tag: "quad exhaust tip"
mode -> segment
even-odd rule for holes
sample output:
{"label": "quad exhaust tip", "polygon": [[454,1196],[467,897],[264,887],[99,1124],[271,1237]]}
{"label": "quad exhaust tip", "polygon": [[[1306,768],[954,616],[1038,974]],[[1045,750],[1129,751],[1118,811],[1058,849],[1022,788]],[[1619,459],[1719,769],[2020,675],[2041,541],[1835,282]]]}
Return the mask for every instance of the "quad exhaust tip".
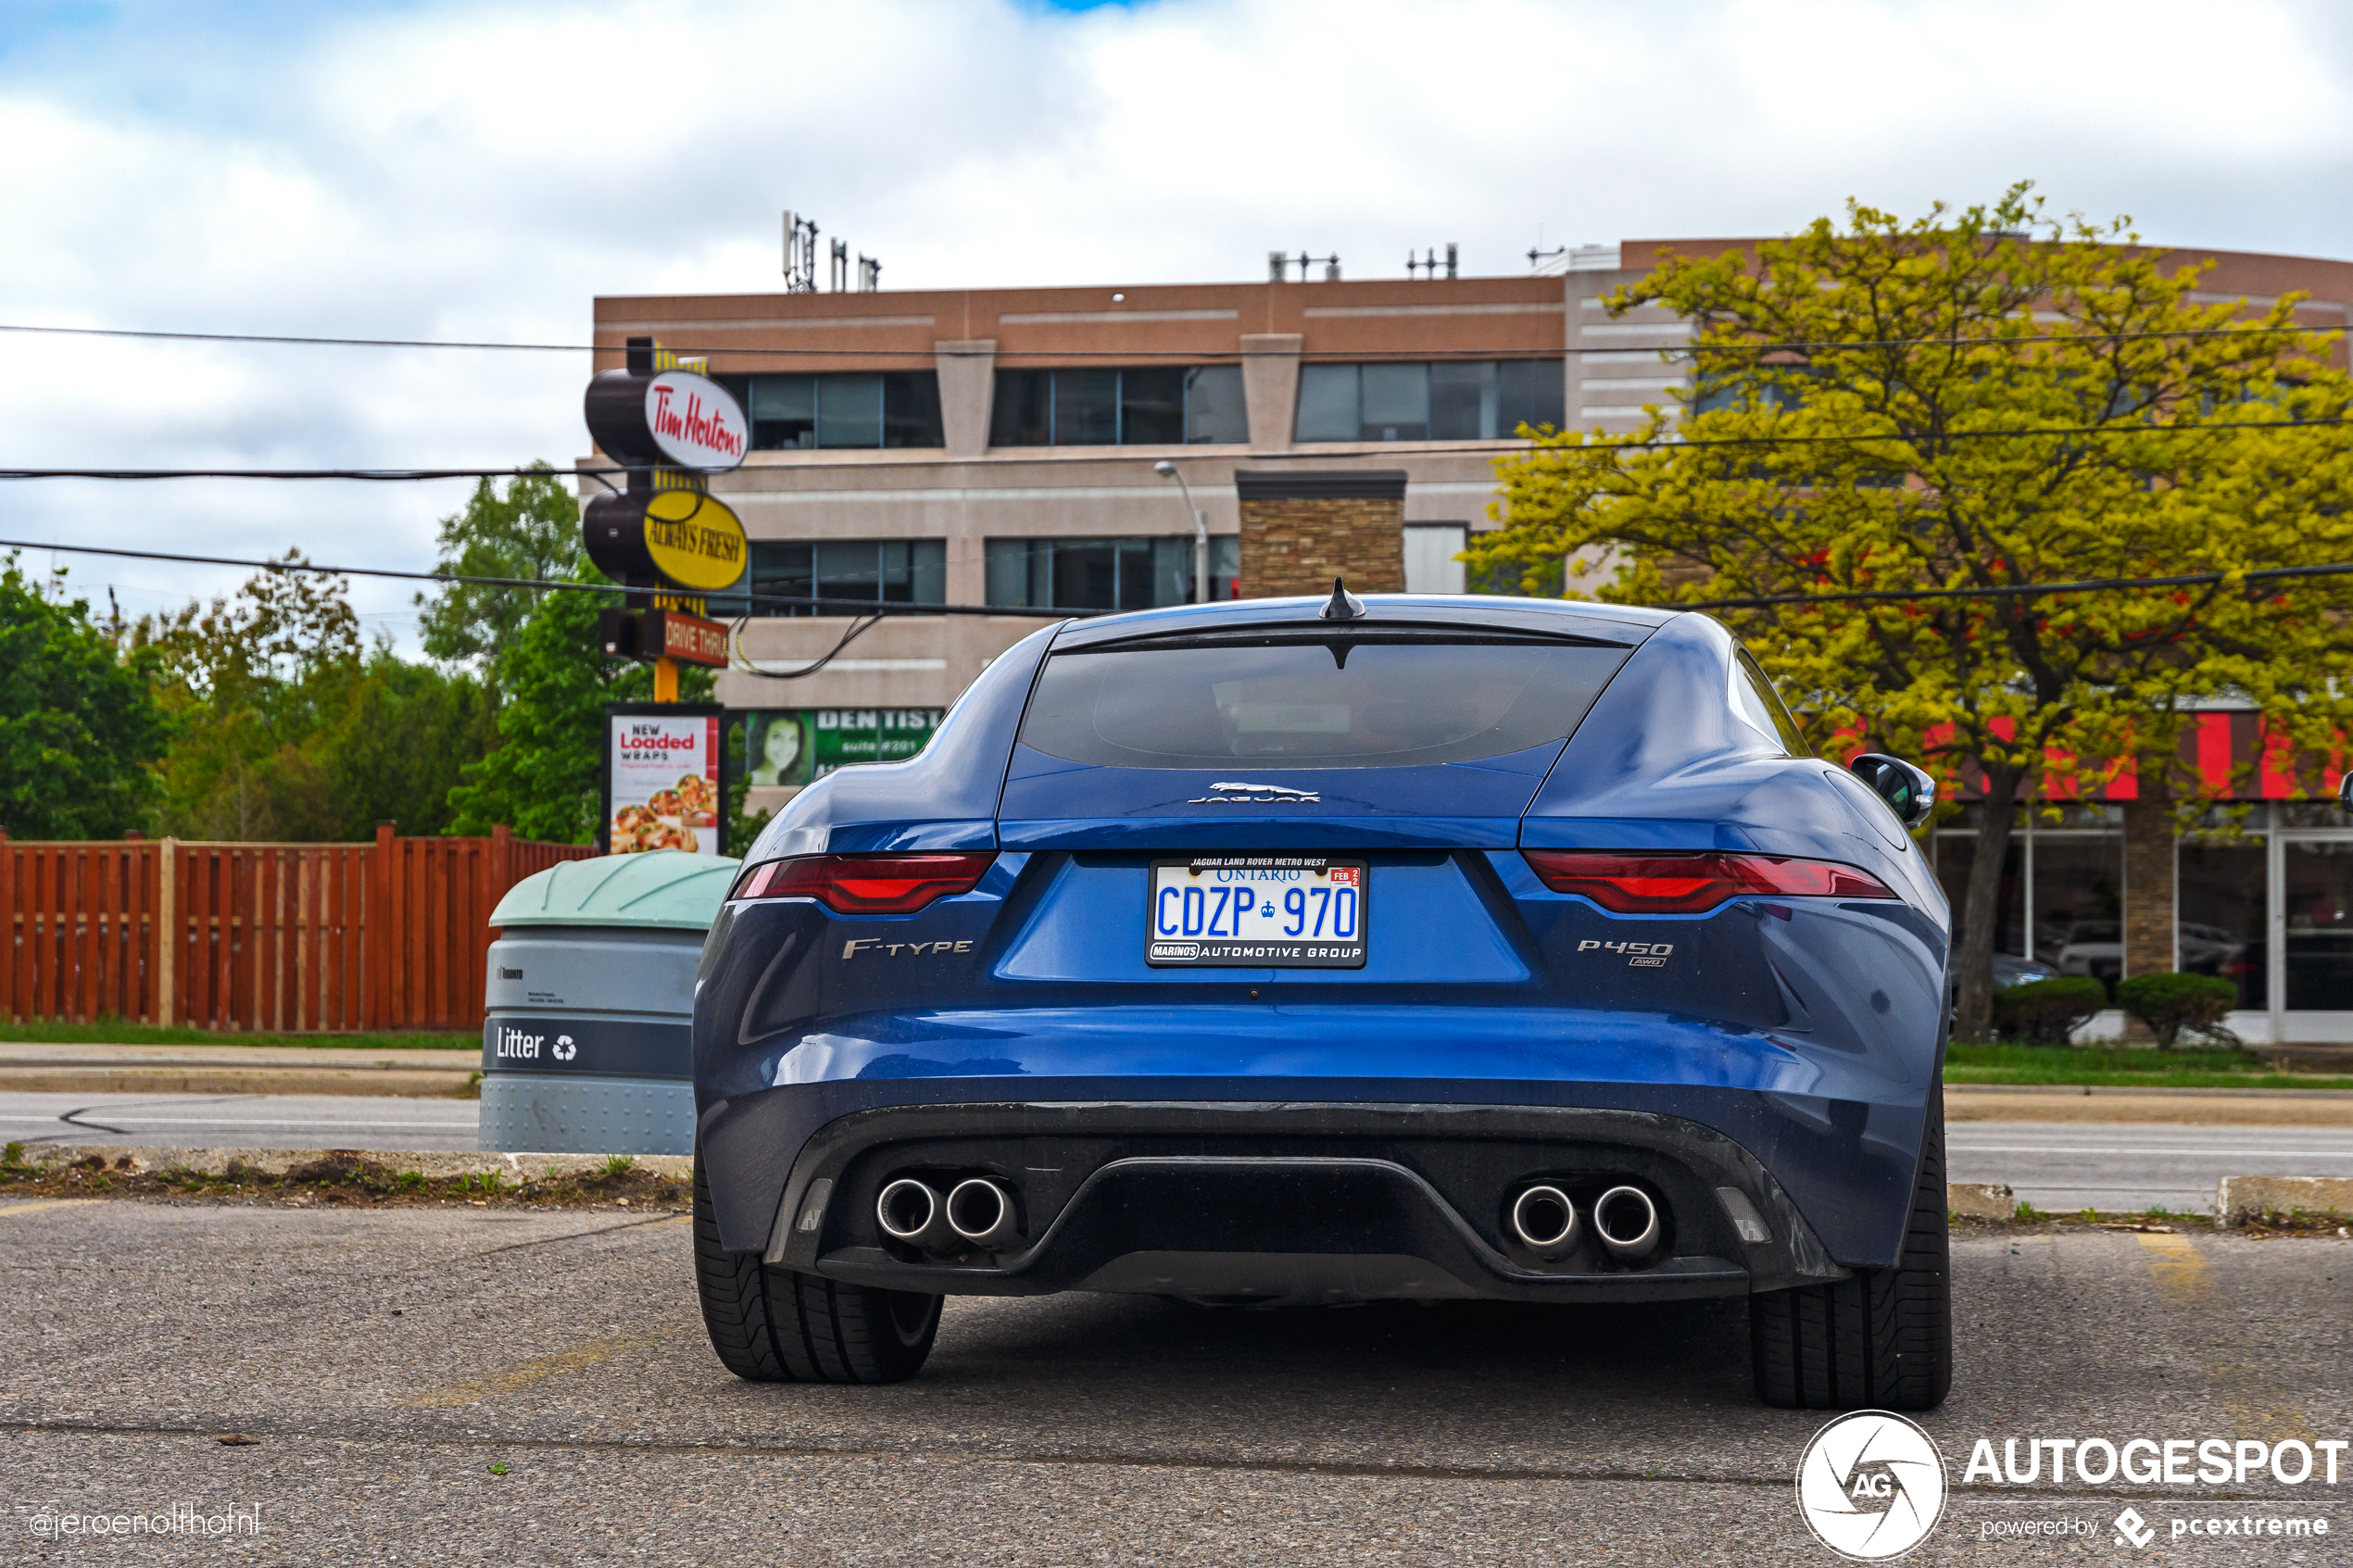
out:
{"label": "quad exhaust tip", "polygon": [[1656,1248],[1662,1232],[1657,1208],[1651,1197],[1640,1187],[1620,1185],[1603,1193],[1593,1205],[1593,1225],[1604,1247],[1616,1257],[1631,1260],[1645,1257]]}
{"label": "quad exhaust tip", "polygon": [[930,1185],[910,1177],[902,1177],[887,1182],[879,1194],[876,1207],[878,1223],[885,1233],[895,1240],[928,1249],[944,1244],[952,1234],[948,1223],[947,1207]]}
{"label": "quad exhaust tip", "polygon": [[1516,1238],[1542,1259],[1554,1259],[1567,1253],[1575,1245],[1579,1219],[1574,1204],[1565,1192],[1554,1186],[1541,1185],[1527,1188],[1515,1199],[1510,1213],[1510,1224]]}
{"label": "quad exhaust tip", "polygon": [[985,1249],[998,1250],[1016,1234],[1015,1209],[1011,1193],[994,1180],[975,1177],[960,1183],[950,1191],[944,1208],[950,1227],[963,1240]]}

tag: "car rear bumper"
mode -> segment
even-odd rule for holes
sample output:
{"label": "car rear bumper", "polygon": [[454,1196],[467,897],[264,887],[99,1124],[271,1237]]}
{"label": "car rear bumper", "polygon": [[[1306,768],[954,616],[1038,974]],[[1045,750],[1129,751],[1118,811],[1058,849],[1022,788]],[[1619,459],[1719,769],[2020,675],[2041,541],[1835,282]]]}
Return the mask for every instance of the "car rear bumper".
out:
{"label": "car rear bumper", "polygon": [[[856,1109],[825,1121],[796,1147],[763,1235],[769,1262],[857,1283],[930,1293],[1024,1295],[1080,1288],[1266,1303],[1471,1297],[1558,1302],[1730,1295],[1840,1277],[1846,1272],[1779,1179],[1743,1144],[1697,1120],[1656,1111],[1586,1107],[1313,1100],[1010,1099],[998,1098]],[[1597,1245],[1588,1214],[1580,1244],[1560,1258],[1537,1258],[1507,1228],[1510,1199],[1535,1180],[1559,1185],[1586,1208],[1594,1193],[1623,1183],[1655,1195],[1664,1224],[1656,1250],[1629,1261]],[[892,1242],[875,1221],[875,1197],[887,1181],[912,1175],[941,1191],[974,1175],[999,1181],[1014,1195],[1020,1233],[989,1251],[950,1244],[944,1255]],[[716,1196],[749,1125],[735,1125],[705,1142]]]}

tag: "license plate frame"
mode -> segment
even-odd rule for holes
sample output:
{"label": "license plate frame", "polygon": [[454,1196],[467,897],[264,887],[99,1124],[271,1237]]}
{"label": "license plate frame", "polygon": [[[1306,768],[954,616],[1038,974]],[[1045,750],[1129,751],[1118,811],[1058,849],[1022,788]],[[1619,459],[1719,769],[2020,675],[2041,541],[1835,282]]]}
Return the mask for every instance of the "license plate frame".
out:
{"label": "license plate frame", "polygon": [[[1145,939],[1146,964],[1151,968],[1362,969],[1369,954],[1369,864],[1356,857],[1294,854],[1220,854],[1154,858],[1148,870]],[[1232,889],[1251,885],[1260,907],[1240,922],[1230,917]],[[1315,935],[1319,916],[1336,934],[1343,909],[1353,915],[1353,935]],[[1299,909],[1290,909],[1279,896],[1295,888],[1303,894]],[[1183,894],[1198,887],[1203,896],[1198,905],[1189,904]],[[1240,932],[1212,933],[1212,926],[1241,926]],[[1164,910],[1169,915],[1170,933],[1158,930]],[[1281,929],[1290,922],[1302,927],[1296,937]],[[1227,909],[1217,909],[1217,890],[1223,888]],[[1164,891],[1177,897],[1164,904]]]}

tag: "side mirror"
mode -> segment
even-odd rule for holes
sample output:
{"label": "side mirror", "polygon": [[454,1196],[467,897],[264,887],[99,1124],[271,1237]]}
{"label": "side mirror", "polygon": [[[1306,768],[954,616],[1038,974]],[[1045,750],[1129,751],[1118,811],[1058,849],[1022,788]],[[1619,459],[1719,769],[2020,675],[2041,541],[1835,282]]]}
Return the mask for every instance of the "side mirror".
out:
{"label": "side mirror", "polygon": [[1895,757],[1881,754],[1866,754],[1852,759],[1847,768],[1885,801],[1906,828],[1916,828],[1929,818],[1936,800],[1936,787],[1933,779],[1919,768]]}
{"label": "side mirror", "polygon": [[2338,794],[2338,799],[2341,807],[2348,810],[2353,810],[2353,771],[2347,771],[2341,780]]}

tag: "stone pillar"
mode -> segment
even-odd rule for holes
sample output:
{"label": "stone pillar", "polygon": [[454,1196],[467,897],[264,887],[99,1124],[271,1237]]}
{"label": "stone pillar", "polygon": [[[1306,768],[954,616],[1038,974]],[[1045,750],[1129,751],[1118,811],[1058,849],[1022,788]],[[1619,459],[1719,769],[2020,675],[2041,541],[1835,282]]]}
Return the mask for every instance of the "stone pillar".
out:
{"label": "stone pillar", "polygon": [[1240,518],[1240,597],[1328,594],[1336,575],[1356,592],[1393,593],[1403,591],[1403,532],[1405,470],[1237,471],[1235,476]]}
{"label": "stone pillar", "polygon": [[1302,334],[1242,334],[1239,341],[1250,444],[1254,452],[1287,451],[1292,446]]}
{"label": "stone pillar", "polygon": [[2164,799],[2124,802],[2124,875],[2122,973],[2125,977],[2171,972],[2176,968],[2176,847],[2172,802]]}
{"label": "stone pillar", "polygon": [[995,340],[936,341],[935,348],[945,445],[950,457],[977,457],[986,453],[992,410]]}

